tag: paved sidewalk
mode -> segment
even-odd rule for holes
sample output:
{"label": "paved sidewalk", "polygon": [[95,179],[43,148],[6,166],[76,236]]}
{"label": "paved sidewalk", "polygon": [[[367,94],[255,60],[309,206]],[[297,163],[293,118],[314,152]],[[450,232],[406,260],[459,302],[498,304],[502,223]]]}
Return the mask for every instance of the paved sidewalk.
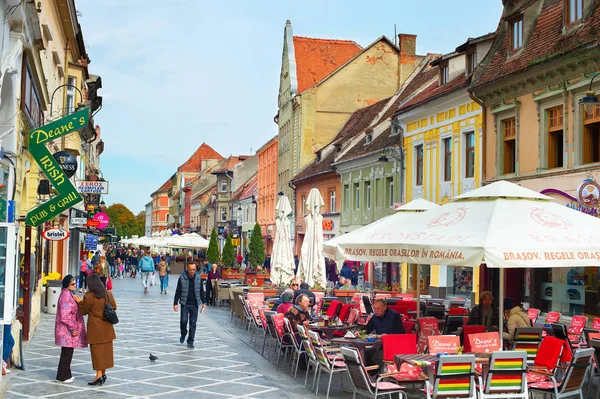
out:
{"label": "paved sidewalk", "polygon": [[[107,383],[99,388],[88,387],[87,382],[93,380],[94,373],[92,369],[89,349],[76,349],[72,364],[72,371],[75,378],[74,384],[66,385],[55,382],[56,372],[60,349],[54,345],[54,315],[42,314],[41,321],[34,338],[27,345],[24,356],[26,371],[12,369],[4,393],[0,392],[0,398],[87,398],[200,398],[237,397],[274,398],[290,397],[280,390],[266,374],[273,368],[268,364],[262,364],[266,369],[263,373],[247,358],[234,348],[239,342],[205,314],[199,316],[195,350],[191,350],[179,343],[179,314],[172,310],[175,281],[172,275],[170,282],[171,289],[167,296],[160,295],[158,287],[152,287],[149,295],[143,295],[140,279],[114,280],[114,291],[120,323],[115,326],[117,339],[114,343],[115,368],[107,370]],[[148,358],[150,351],[159,358],[154,364]]]}

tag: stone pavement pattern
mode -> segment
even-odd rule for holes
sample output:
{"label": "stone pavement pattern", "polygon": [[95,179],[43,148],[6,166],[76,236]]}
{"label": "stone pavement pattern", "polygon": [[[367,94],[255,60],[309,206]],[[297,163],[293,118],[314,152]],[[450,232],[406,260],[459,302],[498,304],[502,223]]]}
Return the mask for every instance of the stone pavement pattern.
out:
{"label": "stone pavement pattern", "polygon": [[[89,349],[76,349],[71,368],[76,382],[67,385],[54,382],[61,348],[54,346],[54,315],[43,314],[34,338],[26,347],[24,358],[26,371],[13,370],[4,389],[0,388],[0,397],[9,399],[18,398],[170,398],[298,398],[315,397],[304,385],[304,371],[300,370],[296,379],[291,378],[289,362],[276,369],[274,353],[270,361],[260,355],[262,337],[249,344],[249,334],[239,321],[232,323],[228,307],[210,307],[206,313],[199,316],[195,350],[191,350],[179,343],[179,313],[173,312],[172,305],[176,276],[171,276],[169,295],[160,295],[158,287],[151,287],[150,295],[143,295],[140,278],[113,281],[120,323],[115,326],[118,339],[114,342],[115,368],[107,370],[108,382],[100,387],[88,387],[87,382],[93,379]],[[330,398],[352,398],[346,375],[336,375],[333,379]],[[325,398],[327,374],[322,374],[319,397]],[[415,389],[407,388],[409,398],[423,398]],[[154,364],[148,358],[150,351],[159,358]],[[312,370],[309,379],[309,388],[312,380]]]}

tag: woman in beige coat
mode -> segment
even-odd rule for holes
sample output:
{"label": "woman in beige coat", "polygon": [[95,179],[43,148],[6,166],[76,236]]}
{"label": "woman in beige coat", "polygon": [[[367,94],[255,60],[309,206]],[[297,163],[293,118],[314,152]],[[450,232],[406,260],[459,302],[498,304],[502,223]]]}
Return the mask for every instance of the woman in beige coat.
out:
{"label": "woman in beige coat", "polygon": [[503,332],[503,339],[506,341],[513,342],[516,328],[531,327],[531,322],[526,312],[522,310],[520,306],[516,306],[504,313],[507,318],[507,322],[508,332]]}
{"label": "woman in beige coat", "polygon": [[104,310],[107,298],[116,311],[117,306],[112,293],[105,288],[97,274],[89,275],[87,283],[89,292],[85,293],[83,300],[76,296],[74,297],[78,303],[79,311],[82,315],[88,315],[87,328],[87,341],[90,346],[90,349],[93,369],[96,371],[96,376],[93,382],[89,382],[88,385],[102,385],[106,380],[106,369],[114,367],[113,345],[113,341],[116,337],[113,325],[104,318]]}

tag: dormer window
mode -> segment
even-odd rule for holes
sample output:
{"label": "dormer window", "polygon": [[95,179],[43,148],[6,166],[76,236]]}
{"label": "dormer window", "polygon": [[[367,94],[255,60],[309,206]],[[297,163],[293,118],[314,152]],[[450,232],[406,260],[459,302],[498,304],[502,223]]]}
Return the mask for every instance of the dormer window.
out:
{"label": "dormer window", "polygon": [[565,24],[571,24],[579,21],[583,19],[583,0],[564,0],[565,4]]}
{"label": "dormer window", "polygon": [[333,146],[335,146],[335,150],[337,154],[338,153],[341,152],[342,146],[340,143],[337,143]]}
{"label": "dormer window", "polygon": [[523,19],[522,15],[510,21],[510,26],[509,47],[512,52],[519,50],[523,45]]}
{"label": "dormer window", "polygon": [[446,62],[442,63],[440,63],[440,85],[444,85],[448,83],[449,81],[449,68],[447,60]]}
{"label": "dormer window", "polygon": [[477,67],[477,55],[476,51],[474,51],[467,54],[467,74],[470,74],[474,72]]}
{"label": "dormer window", "polygon": [[366,132],[365,140],[365,144],[367,145],[371,143],[372,141],[372,132],[368,132],[367,134]]}
{"label": "dormer window", "polygon": [[321,151],[318,151],[316,154],[316,158],[317,162],[320,162],[321,160]]}

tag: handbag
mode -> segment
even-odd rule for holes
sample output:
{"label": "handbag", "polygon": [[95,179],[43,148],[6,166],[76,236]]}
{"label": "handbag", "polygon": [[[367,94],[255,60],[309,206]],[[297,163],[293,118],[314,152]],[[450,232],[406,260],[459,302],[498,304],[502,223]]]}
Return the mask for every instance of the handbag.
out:
{"label": "handbag", "polygon": [[108,290],[112,290],[113,287],[111,278],[109,278],[111,277],[107,278],[106,287]]}
{"label": "handbag", "polygon": [[118,323],[119,321],[118,317],[108,298],[108,293],[106,293],[105,302],[104,315],[108,322],[114,325]]}

